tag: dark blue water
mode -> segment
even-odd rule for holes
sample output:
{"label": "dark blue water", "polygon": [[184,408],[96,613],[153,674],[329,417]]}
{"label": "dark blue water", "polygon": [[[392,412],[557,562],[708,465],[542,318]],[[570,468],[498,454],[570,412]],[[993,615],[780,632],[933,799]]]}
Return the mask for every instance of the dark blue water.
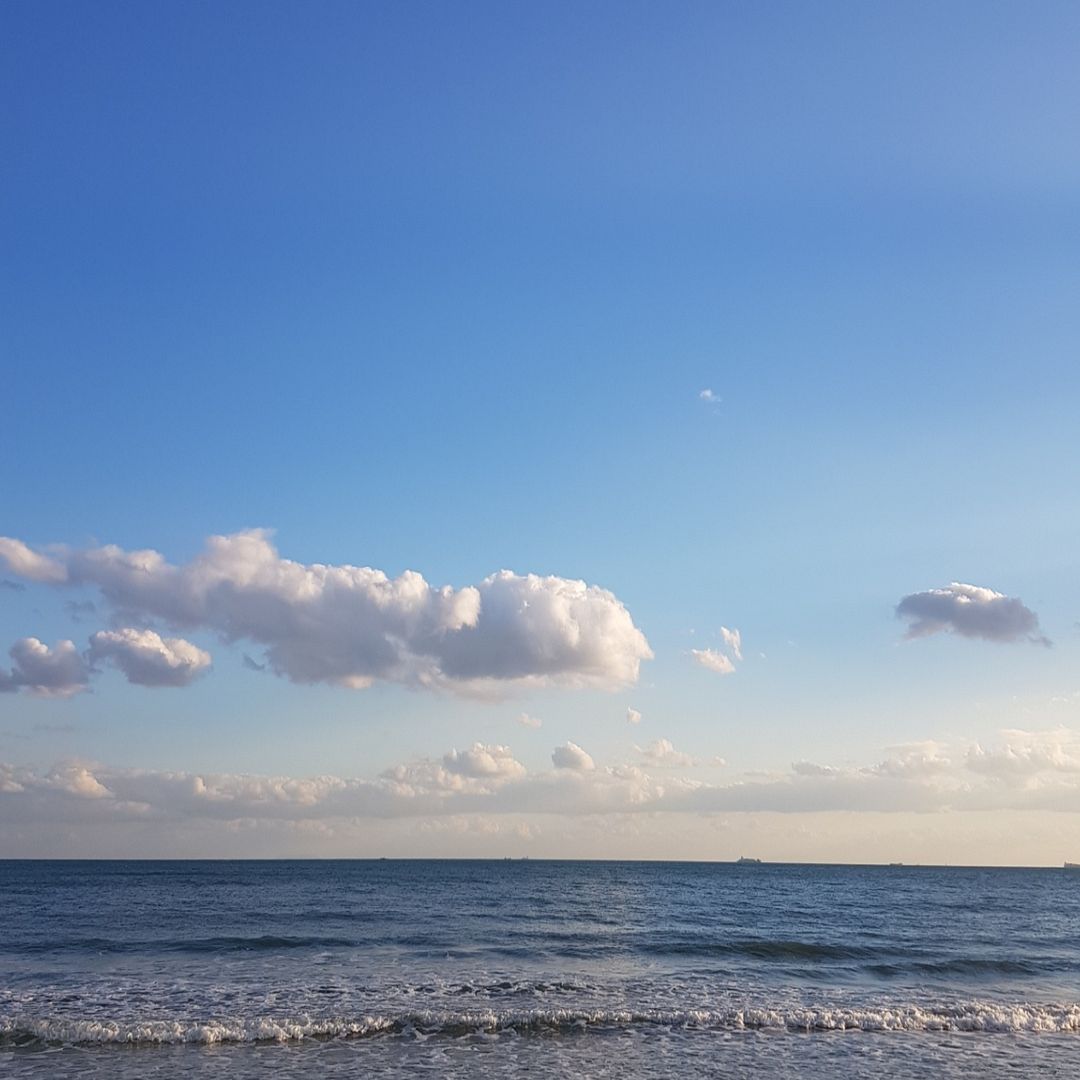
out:
{"label": "dark blue water", "polygon": [[12,1075],[167,1076],[211,1071],[220,1076],[500,1074],[660,1076],[690,1073],[756,1076],[1080,1075],[1080,873],[1030,870],[513,861],[317,862],[0,862],[0,1065]]}

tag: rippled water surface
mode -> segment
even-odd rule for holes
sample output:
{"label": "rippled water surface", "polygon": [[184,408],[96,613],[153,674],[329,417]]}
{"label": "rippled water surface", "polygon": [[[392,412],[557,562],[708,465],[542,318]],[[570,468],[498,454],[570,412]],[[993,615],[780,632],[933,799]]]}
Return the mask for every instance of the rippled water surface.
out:
{"label": "rippled water surface", "polygon": [[0,862],[0,1066],[12,1076],[256,1076],[507,1075],[526,1069],[538,1075],[657,1076],[691,1073],[749,1076],[1080,1076],[1080,873],[1046,870],[509,861],[358,861],[354,862]]}

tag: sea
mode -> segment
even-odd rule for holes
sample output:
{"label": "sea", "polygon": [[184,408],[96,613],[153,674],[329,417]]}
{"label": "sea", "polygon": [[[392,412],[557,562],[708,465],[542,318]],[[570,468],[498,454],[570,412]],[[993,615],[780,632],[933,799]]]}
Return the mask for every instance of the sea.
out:
{"label": "sea", "polygon": [[640,862],[359,860],[355,861],[0,861],[0,1073],[6,1077],[217,1078],[466,1076],[816,1078],[1080,1077],[1080,871],[1030,869]]}

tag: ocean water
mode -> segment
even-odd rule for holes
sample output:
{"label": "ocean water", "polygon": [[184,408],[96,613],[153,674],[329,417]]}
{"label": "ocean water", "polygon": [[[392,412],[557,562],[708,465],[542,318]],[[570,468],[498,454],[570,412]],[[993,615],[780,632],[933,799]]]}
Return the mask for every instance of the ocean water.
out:
{"label": "ocean water", "polygon": [[14,1077],[338,1077],[516,1075],[622,1077],[1080,1077],[1080,873],[1053,870],[521,861],[0,862],[0,1073]]}

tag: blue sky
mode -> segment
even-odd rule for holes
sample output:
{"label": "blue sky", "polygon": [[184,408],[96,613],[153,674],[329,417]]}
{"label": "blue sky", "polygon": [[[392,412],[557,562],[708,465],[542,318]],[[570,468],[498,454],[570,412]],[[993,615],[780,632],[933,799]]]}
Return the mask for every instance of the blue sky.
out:
{"label": "blue sky", "polygon": [[[208,537],[266,526],[284,559],[420,572],[431,585],[472,586],[500,568],[585,581],[613,592],[653,649],[637,681],[612,687],[502,686],[495,701],[381,681],[359,691],[251,671],[217,624],[175,626],[145,610],[135,622],[210,651],[214,667],[183,688],[131,685],[108,664],[86,692],[59,699],[24,691],[0,695],[0,760],[47,775],[57,761],[111,769],[364,777],[457,747],[506,744],[531,773],[550,768],[552,747],[573,740],[608,769],[661,737],[695,758],[702,782],[722,784],[805,760],[868,768],[897,745],[936,740],[959,761],[973,744],[1012,746],[1002,729],[1052,733],[1067,762],[1078,715],[1079,364],[1080,82],[1074,50],[1080,15],[1070,4],[493,5],[13,4],[3,7],[0,64],[4,111],[0,533],[32,546],[154,548],[175,564],[197,557]],[[904,642],[897,602],[956,580],[1023,599],[1054,648],[947,633]],[[0,589],[0,648],[29,636],[51,644],[130,624],[90,587],[70,591],[4,574],[24,589]],[[720,626],[741,630],[744,659],[724,677],[695,664],[691,649],[720,648]],[[785,855],[821,814],[812,806],[777,825],[772,854]],[[1054,807],[1080,845],[1080,797],[1070,788]],[[20,853],[48,838],[30,818],[8,849]],[[74,620],[65,602],[90,598],[98,607]],[[550,814],[534,828],[554,853]],[[521,711],[544,720],[539,730],[515,723]],[[605,853],[584,836],[573,853]]]}

